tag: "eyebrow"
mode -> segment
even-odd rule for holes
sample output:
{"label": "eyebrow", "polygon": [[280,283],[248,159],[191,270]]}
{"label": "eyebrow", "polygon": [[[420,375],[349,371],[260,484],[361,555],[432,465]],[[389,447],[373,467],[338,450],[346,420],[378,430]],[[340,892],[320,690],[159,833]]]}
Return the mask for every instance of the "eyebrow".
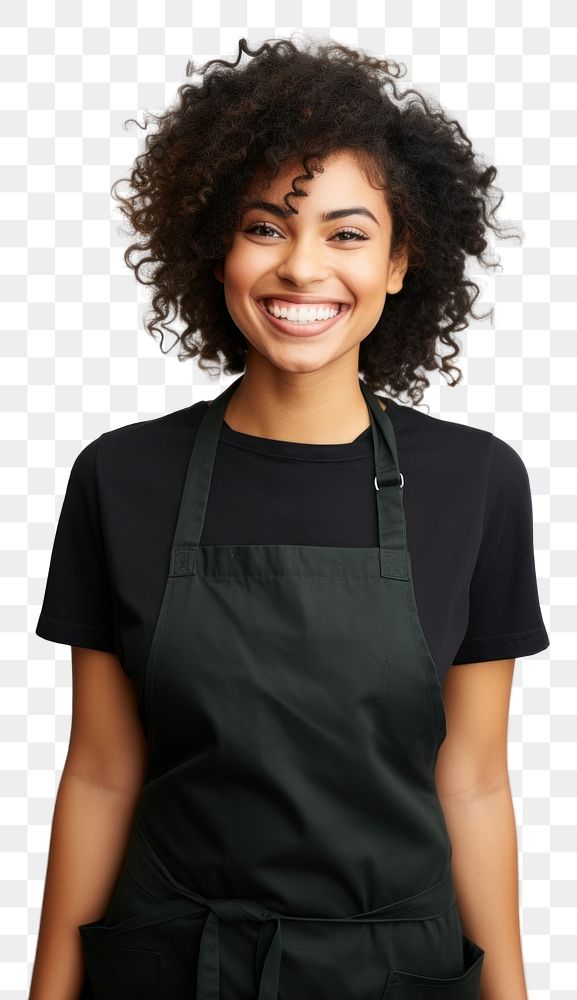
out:
{"label": "eyebrow", "polygon": [[[355,207],[338,209],[323,213],[318,217],[320,221],[324,222],[354,215],[363,215],[370,218],[379,226],[381,226],[373,213],[363,206],[357,206]],[[243,206],[243,213],[253,209],[257,209],[269,212],[277,217],[284,218],[288,216],[289,212],[276,204],[260,200],[254,200]]]}

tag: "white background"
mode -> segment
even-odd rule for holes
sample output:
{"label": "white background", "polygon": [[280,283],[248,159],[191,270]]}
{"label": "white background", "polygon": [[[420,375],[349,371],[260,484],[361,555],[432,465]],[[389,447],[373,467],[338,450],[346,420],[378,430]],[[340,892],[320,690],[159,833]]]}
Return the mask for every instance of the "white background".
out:
{"label": "white background", "polygon": [[218,56],[234,59],[242,35],[251,45],[301,29],[404,62],[408,70],[398,87],[414,86],[435,97],[459,120],[479,154],[499,168],[496,183],[506,194],[497,216],[521,230],[524,239],[490,243],[502,263],[502,272],[484,271],[473,261],[468,270],[483,290],[476,313],[495,305],[494,316],[461,332],[463,381],[454,389],[432,374],[424,411],[493,431],[519,451],[528,469],[533,493],[535,555],[542,610],[552,644],[547,651],[517,662],[511,706],[509,760],[518,830],[523,945],[530,1000],[567,997],[577,986],[577,670],[575,665],[577,348],[575,314],[577,219],[575,180],[577,6],[568,2],[433,2],[426,0],[291,2],[89,2],[3,2],[0,17],[1,224],[2,360],[2,608],[2,704],[0,715],[2,770],[0,1000],[25,1000],[34,956],[54,801],[68,744],[71,700],[70,647],[49,643],[34,635],[56,526],[71,465],[83,446],[108,429],[163,414],[217,394],[230,378],[213,383],[194,364],[163,353],[141,324],[149,302],[121,257],[129,241],[109,187],[129,171],[146,133],[124,121],[172,103],[190,57],[196,65]]}

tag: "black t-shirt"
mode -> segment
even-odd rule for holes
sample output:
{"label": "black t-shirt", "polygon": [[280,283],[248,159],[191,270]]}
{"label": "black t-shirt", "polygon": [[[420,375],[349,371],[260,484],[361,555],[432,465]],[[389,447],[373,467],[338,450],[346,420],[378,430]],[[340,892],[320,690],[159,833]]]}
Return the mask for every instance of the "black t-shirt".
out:
{"label": "black t-shirt", "polygon": [[[527,468],[514,448],[488,431],[437,418],[383,396],[395,431],[400,469],[404,475],[403,500],[417,605],[424,633],[442,683],[452,664],[532,655],[550,646],[539,604],[534,560],[532,504]],[[159,418],[135,423],[103,433],[80,452],[72,466],[56,532],[36,635],[56,642],[113,652],[140,690],[167,577],[171,544],[187,467],[198,423],[209,403],[202,401]],[[271,440],[235,431],[224,421],[218,443],[201,545],[286,544],[368,547],[379,545],[371,426],[348,444],[306,444]]]}

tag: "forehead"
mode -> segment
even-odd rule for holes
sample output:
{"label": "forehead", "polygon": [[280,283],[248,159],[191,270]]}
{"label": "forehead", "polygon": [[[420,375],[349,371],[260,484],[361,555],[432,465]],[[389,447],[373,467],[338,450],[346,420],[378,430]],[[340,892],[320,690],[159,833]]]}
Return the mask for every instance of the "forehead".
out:
{"label": "forehead", "polygon": [[[343,150],[331,154],[321,161],[314,160],[314,167],[322,166],[322,173],[312,169],[313,178],[302,177],[304,170],[302,158],[298,156],[289,157],[281,163],[278,175],[270,183],[266,185],[266,173],[268,168],[264,164],[257,169],[247,190],[243,202],[256,195],[278,200],[280,204],[284,195],[292,190],[292,181],[298,177],[296,185],[310,196],[324,199],[328,196],[334,200],[335,195],[342,194],[354,189],[373,199],[373,203],[383,202],[384,196],[383,191],[375,187],[370,181],[363,161],[358,159],[351,151]],[[307,199],[297,198],[290,203],[299,208]]]}

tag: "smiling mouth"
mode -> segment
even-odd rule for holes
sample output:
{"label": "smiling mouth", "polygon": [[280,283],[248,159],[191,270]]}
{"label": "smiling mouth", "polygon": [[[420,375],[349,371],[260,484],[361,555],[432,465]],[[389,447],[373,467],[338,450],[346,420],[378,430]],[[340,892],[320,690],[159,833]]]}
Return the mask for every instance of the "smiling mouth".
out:
{"label": "smiling mouth", "polygon": [[265,308],[270,314],[288,321],[297,323],[311,323],[320,322],[332,318],[345,308],[345,304],[338,302],[295,302],[275,298],[261,300]]}
{"label": "smiling mouth", "polygon": [[[276,311],[287,313],[284,317],[275,315],[266,305],[271,300],[261,299],[257,304],[259,309],[270,323],[274,327],[284,333],[288,333],[294,336],[304,337],[322,333],[340,321],[345,314],[349,312],[351,307],[344,303],[335,303],[334,308],[330,309],[328,303],[325,311],[325,315],[320,318],[311,318],[311,314],[302,314],[302,318],[298,318],[298,309],[306,308],[307,304],[291,304],[291,308],[287,307]],[[314,307],[313,303],[309,304]]]}

